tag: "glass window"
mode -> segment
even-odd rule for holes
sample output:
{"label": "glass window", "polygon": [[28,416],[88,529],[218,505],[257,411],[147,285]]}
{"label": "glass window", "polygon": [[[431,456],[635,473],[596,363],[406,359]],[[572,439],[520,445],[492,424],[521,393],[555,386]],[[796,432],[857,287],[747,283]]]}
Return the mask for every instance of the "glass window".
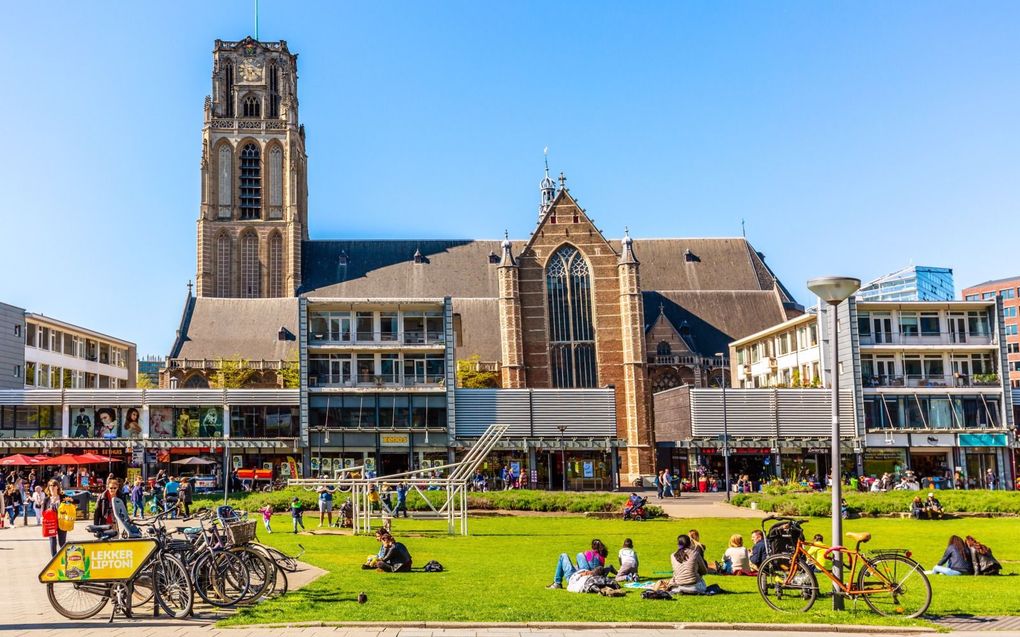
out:
{"label": "glass window", "polygon": [[380,374],[384,383],[395,383],[399,382],[399,354],[385,353],[381,355],[380,366]]}
{"label": "glass window", "polygon": [[30,361],[26,361],[25,366],[25,386],[35,386],[36,382],[36,368],[35,363]]}
{"label": "glass window", "polygon": [[995,292],[986,292],[982,293],[982,299],[985,300],[990,300],[994,299],[996,295]]}
{"label": "glass window", "polygon": [[975,301],[980,300],[980,295],[976,294],[972,294],[970,295],[966,295],[965,300],[970,301]]}
{"label": "glass window", "polygon": [[905,397],[904,404],[906,414],[906,426],[909,428],[925,428],[926,426],[923,412],[927,401],[926,397],[914,396]]}
{"label": "glass window", "polygon": [[50,329],[47,327],[42,327],[40,331],[39,346],[40,349],[49,350],[50,348]]}
{"label": "glass window", "polygon": [[598,385],[594,330],[592,316],[591,274],[586,261],[575,247],[568,245],[559,249],[551,258],[546,270],[547,299],[549,314],[549,336],[553,386],[570,388],[593,387]]}
{"label": "glass window", "polygon": [[375,357],[371,354],[359,354],[357,357],[357,383],[368,383],[373,382],[375,375]]}
{"label": "glass window", "polygon": [[380,312],[380,339],[383,341],[396,341],[398,338],[398,317],[396,312]]}
{"label": "glass window", "polygon": [[312,314],[309,319],[310,332],[311,340],[316,341],[327,340],[329,333],[329,320],[328,315],[322,314]]}
{"label": "glass window", "polygon": [[922,374],[922,364],[919,356],[905,356],[903,362],[904,374],[909,377],[920,377]]}
{"label": "glass window", "polygon": [[244,146],[241,153],[240,188],[239,198],[241,211],[240,215],[243,220],[257,219],[261,218],[261,196],[260,149],[255,143],[249,143]]}
{"label": "glass window", "polygon": [[952,411],[952,404],[950,398],[936,397],[929,397],[928,401],[929,405],[929,424],[931,428],[938,429],[950,429],[955,427],[954,418]]}
{"label": "glass window", "polygon": [[922,335],[929,336],[937,336],[940,332],[940,327],[939,316],[937,312],[925,312],[920,314],[920,330]]}
{"label": "glass window", "polygon": [[901,313],[899,319],[900,331],[903,336],[917,336],[919,332],[919,328],[918,317],[916,313]]}
{"label": "glass window", "polygon": [[430,311],[425,313],[426,340],[431,343],[436,342],[441,342],[444,340],[443,321],[443,316],[441,312]]}
{"label": "glass window", "polygon": [[925,376],[930,377],[939,377],[944,375],[944,364],[941,357],[926,357],[924,359],[924,368]]}
{"label": "glass window", "polygon": [[410,344],[417,344],[425,342],[425,317],[423,312],[405,312],[403,315],[403,320],[404,342]]}
{"label": "glass window", "polygon": [[808,346],[813,347],[817,345],[817,324],[811,323],[808,327]]}
{"label": "glass window", "polygon": [[356,312],[356,339],[359,341],[374,341],[374,314],[371,312]]}
{"label": "glass window", "polygon": [[403,428],[408,426],[409,410],[408,403],[410,398],[405,395],[385,395],[379,397],[379,411],[380,415],[379,424],[380,428]]}
{"label": "glass window", "polygon": [[445,361],[443,355],[428,355],[426,358],[426,380],[430,383],[441,383],[444,377]]}
{"label": "glass window", "polygon": [[1017,308],[1015,305],[1010,307],[1003,307],[1003,313],[1004,317],[1008,318],[1017,317]]}
{"label": "glass window", "polygon": [[26,345],[33,347],[37,347],[37,328],[35,324],[31,323],[27,323],[27,332]]}
{"label": "glass window", "polygon": [[1000,290],[1000,295],[1005,299],[1010,299],[1015,298],[1015,290],[1012,288],[1008,288],[1006,289]]}
{"label": "glass window", "polygon": [[871,336],[871,325],[870,314],[866,313],[860,313],[858,316],[858,328],[860,336]]}
{"label": "glass window", "polygon": [[968,312],[968,325],[971,336],[986,336],[990,333],[988,316],[983,312]]}

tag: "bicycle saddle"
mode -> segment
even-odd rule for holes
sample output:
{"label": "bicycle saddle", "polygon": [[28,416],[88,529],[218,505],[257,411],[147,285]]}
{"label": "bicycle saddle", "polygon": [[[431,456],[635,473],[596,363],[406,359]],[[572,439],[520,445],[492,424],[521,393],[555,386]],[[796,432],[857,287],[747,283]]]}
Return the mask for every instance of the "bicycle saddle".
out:
{"label": "bicycle saddle", "polygon": [[848,532],[846,536],[855,541],[861,543],[865,543],[869,541],[872,537],[870,533],[864,532],[860,533]]}

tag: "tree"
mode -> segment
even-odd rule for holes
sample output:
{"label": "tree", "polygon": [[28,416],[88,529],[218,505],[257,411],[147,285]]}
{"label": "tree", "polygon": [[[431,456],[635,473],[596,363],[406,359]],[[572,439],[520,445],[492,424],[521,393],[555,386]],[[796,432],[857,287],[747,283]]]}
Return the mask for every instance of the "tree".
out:
{"label": "tree", "polygon": [[282,379],[282,385],[284,389],[295,389],[300,387],[300,368],[296,353],[293,358],[285,363],[281,369],[280,376]]}
{"label": "tree", "polygon": [[479,364],[480,360],[480,356],[474,355],[471,357],[457,361],[457,385],[463,388],[499,388],[499,373],[495,371],[482,371]]}
{"label": "tree", "polygon": [[147,374],[137,374],[136,379],[136,389],[157,389],[157,385],[153,382]]}
{"label": "tree", "polygon": [[210,379],[210,386],[219,389],[236,389],[247,388],[258,375],[257,370],[253,369],[248,360],[240,359],[220,360],[220,367]]}

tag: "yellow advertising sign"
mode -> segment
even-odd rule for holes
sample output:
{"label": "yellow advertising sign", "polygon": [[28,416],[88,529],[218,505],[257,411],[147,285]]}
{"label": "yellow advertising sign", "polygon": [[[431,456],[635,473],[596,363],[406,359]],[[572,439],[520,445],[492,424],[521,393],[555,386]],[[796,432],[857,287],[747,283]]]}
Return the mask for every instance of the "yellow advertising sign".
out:
{"label": "yellow advertising sign", "polygon": [[405,446],[409,444],[409,434],[384,434],[380,436],[380,444],[383,446]]}
{"label": "yellow advertising sign", "polygon": [[142,540],[118,540],[103,542],[98,541],[69,543],[64,546],[39,575],[39,581],[43,583],[70,581],[106,581],[131,579],[156,549],[157,545],[156,541],[151,539]]}

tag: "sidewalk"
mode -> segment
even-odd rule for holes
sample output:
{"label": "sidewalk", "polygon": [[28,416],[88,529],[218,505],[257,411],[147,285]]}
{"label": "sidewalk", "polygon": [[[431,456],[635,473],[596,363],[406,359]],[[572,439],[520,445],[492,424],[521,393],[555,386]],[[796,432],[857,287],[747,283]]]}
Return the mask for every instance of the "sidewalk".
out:
{"label": "sidewalk", "polygon": [[649,504],[661,507],[666,514],[673,518],[737,518],[760,519],[766,516],[765,512],[731,505],[726,503],[724,493],[684,493],[680,497],[657,499],[654,491],[646,495]]}

